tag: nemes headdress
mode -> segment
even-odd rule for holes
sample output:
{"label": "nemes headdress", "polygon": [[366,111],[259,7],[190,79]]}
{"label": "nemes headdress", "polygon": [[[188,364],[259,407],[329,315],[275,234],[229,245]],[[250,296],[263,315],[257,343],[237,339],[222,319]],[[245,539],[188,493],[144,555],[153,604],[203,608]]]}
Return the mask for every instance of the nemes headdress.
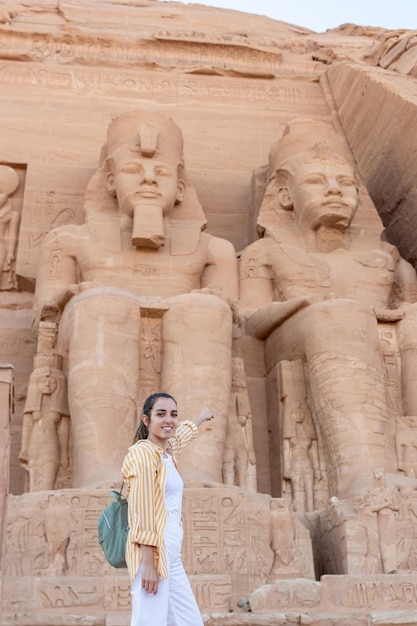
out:
{"label": "nemes headdress", "polygon": [[[293,217],[285,211],[278,211],[276,201],[276,190],[274,186],[278,184],[281,177],[285,178],[294,174],[300,166],[307,162],[318,161],[327,161],[350,162],[348,155],[348,150],[343,136],[338,135],[330,124],[317,120],[300,118],[293,120],[286,124],[281,138],[272,145],[269,155],[267,174],[266,189],[260,207],[257,223],[258,234],[262,235],[266,232],[275,233],[282,229],[293,227]],[[275,178],[275,183],[271,182]]]}
{"label": "nemes headdress", "polygon": [[122,114],[113,120],[108,127],[106,158],[126,159],[135,155],[150,158],[159,158],[178,164],[183,162],[183,140],[181,131],[171,118],[166,118],[147,120],[143,113],[135,111]]}
{"label": "nemes headdress", "polygon": [[269,155],[269,176],[283,168],[291,173],[298,167],[300,163],[310,159],[327,160],[327,159],[348,161],[346,144],[342,137],[336,134],[332,126],[319,120],[303,119],[297,119],[288,123],[285,127],[282,137],[272,145]]}
{"label": "nemes headdress", "polygon": [[178,174],[186,185],[183,200],[175,206],[175,210],[170,217],[170,243],[171,253],[175,255],[193,252],[198,244],[201,230],[206,227],[206,220],[195,191],[187,175],[183,158],[183,139],[181,130],[171,118],[158,117],[136,110],[123,113],[112,120],[108,126],[107,141],[100,154],[99,168],[90,181],[85,194],[85,210],[89,229],[95,238],[101,240],[107,249],[118,251],[121,245],[119,230],[120,226],[118,208],[116,200],[109,192],[105,183],[109,167],[112,161],[122,162],[126,159],[137,158],[158,159],[178,168]]}

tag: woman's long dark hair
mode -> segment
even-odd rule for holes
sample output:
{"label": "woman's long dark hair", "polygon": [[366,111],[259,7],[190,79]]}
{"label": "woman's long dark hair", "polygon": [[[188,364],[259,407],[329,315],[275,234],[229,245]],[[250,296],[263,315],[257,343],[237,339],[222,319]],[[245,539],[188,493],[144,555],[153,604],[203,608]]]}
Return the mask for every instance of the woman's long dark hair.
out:
{"label": "woman's long dark hair", "polygon": [[140,422],[137,430],[135,434],[133,444],[140,440],[148,438],[149,431],[142,419],[142,415],[146,415],[150,421],[151,417],[151,413],[154,405],[156,401],[160,398],[166,398],[171,399],[177,404],[175,398],[171,395],[167,393],[163,392],[157,392],[149,396],[146,400],[145,400],[140,418]]}

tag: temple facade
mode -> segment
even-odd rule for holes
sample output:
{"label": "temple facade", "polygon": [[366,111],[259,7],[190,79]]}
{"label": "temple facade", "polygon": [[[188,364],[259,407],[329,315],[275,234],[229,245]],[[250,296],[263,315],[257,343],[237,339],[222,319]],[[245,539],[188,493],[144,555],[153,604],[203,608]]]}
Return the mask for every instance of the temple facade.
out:
{"label": "temple facade", "polygon": [[261,16],[160,0],[43,0],[37,3],[4,2],[0,11],[0,419],[4,435],[0,453],[0,623],[4,626],[127,626],[130,622],[130,588],[127,570],[108,566],[97,540],[97,517],[110,500],[109,491],[121,485],[120,467],[137,427],[144,398],[158,389],[175,395],[181,419],[189,419],[207,404],[216,415],[179,459],[185,484],[183,560],[206,626],[417,624],[417,249],[417,33],[346,24],[321,34]]}

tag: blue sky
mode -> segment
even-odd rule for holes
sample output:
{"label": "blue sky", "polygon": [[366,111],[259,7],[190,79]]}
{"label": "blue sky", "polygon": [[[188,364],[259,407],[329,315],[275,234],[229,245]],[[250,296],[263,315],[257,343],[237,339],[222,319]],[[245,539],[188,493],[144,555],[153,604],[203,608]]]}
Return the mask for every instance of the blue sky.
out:
{"label": "blue sky", "polygon": [[199,4],[242,11],[248,13],[255,13],[300,26],[319,32],[323,32],[328,29],[333,28],[345,23],[353,23],[364,26],[372,26],[390,29],[404,29],[417,30],[417,0],[343,0],[206,0],[176,0],[191,4]]}

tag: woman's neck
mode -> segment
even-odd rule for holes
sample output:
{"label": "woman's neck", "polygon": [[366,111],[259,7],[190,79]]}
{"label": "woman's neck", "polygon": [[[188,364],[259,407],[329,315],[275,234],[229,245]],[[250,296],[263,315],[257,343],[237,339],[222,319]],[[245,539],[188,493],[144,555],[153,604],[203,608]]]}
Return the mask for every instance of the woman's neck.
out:
{"label": "woman's neck", "polygon": [[157,438],[151,437],[149,434],[147,439],[153,443],[155,445],[162,449],[165,454],[167,451],[167,441],[165,440],[161,440]]}

